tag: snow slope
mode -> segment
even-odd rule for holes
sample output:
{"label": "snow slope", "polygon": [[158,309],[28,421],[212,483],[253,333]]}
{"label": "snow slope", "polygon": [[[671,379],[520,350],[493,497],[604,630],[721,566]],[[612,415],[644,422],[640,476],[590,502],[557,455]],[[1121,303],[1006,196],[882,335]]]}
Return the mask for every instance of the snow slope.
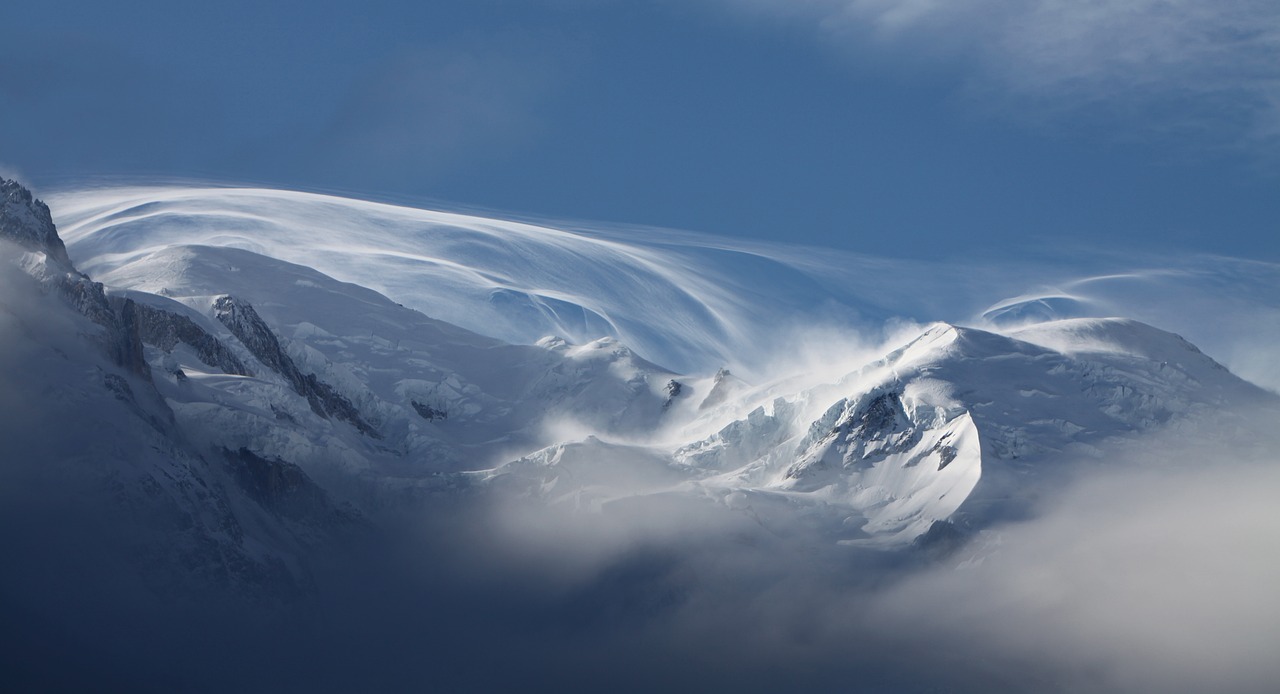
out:
{"label": "snow slope", "polygon": [[603,336],[617,337],[653,360],[681,370],[704,369],[741,360],[773,345],[753,345],[773,327],[799,322],[818,303],[837,303],[834,295],[786,264],[749,251],[634,243],[543,226],[287,191],[201,188],[140,188],[78,192],[54,198],[61,230],[83,268],[96,277],[154,251],[190,244],[236,248],[311,267],[340,280],[370,288],[434,317],[508,342],[528,344],[551,334],[582,343]]}
{"label": "snow slope", "polygon": [[[165,377],[157,379],[178,416],[212,444],[234,450],[243,447],[301,464],[323,477],[353,473],[376,477],[413,477],[492,464],[509,452],[533,450],[553,442],[548,420],[566,420],[620,437],[657,430],[671,409],[667,389],[675,375],[638,357],[627,347],[607,337],[582,345],[550,340],[533,346],[511,345],[422,315],[363,287],[337,281],[311,269],[230,247],[185,246],[162,249],[125,263],[100,277],[136,302],[191,317],[235,352],[252,374],[229,373],[179,345],[169,350],[153,346],[149,357]],[[237,329],[226,307],[238,304],[253,316],[250,326]]]}
{"label": "snow slope", "polygon": [[[799,507],[826,536],[849,542],[893,545],[918,538],[942,520],[972,529],[1024,512],[1032,500],[1083,464],[1104,464],[1108,450],[1156,428],[1212,420],[1232,407],[1259,405],[1277,411],[1277,398],[1235,376],[1175,335],[1126,319],[1069,319],[1042,324],[1007,335],[943,324],[933,325],[907,344],[832,383],[781,396],[771,387],[742,395],[743,403],[759,405],[710,435],[670,448],[636,448],[626,454],[642,458],[663,451],[672,467],[685,472],[680,484],[744,509],[794,515]],[[590,450],[598,458],[620,459],[620,452],[590,438],[565,449],[562,445],[492,472],[528,480],[533,469],[541,472],[527,492],[583,504],[581,493],[565,496]],[[597,470],[588,487],[595,506],[639,493],[625,475],[610,487]]]}
{"label": "snow slope", "polygon": [[48,197],[69,252],[94,277],[155,250],[190,244],[239,248],[315,269],[335,279],[367,287],[434,318],[509,342],[528,345],[549,334],[583,343],[605,335],[619,338],[649,360],[680,372],[711,372],[724,365],[746,376],[777,376],[779,364],[811,350],[813,341],[858,343],[849,333],[876,336],[885,320],[896,317],[927,323],[937,320],[996,328],[1053,318],[1125,316],[1181,333],[1248,379],[1280,392],[1280,373],[1268,347],[1280,339],[1280,265],[1218,257],[1114,256],[1098,250],[961,258],[935,263],[869,257],[842,251],[750,242],[657,229],[519,222],[290,191],[169,185],[70,189]]}
{"label": "snow slope", "polygon": [[[168,188],[101,190],[58,198],[71,258],[110,288],[111,301],[130,308],[149,380],[185,437],[199,447],[292,466],[337,499],[375,515],[438,493],[514,494],[593,513],[682,499],[718,505],[771,528],[803,521],[829,541],[891,546],[1016,515],[1073,463],[1104,460],[1111,447],[1144,431],[1204,420],[1241,405],[1275,407],[1275,398],[1235,376],[1181,338],[1130,319],[1086,317],[1114,305],[1081,289],[1113,280],[1077,282],[1070,291],[1024,292],[991,304],[973,326],[903,323],[881,347],[812,325],[829,308],[887,317],[880,305],[898,300],[919,310],[922,296],[947,297],[938,284],[954,278],[888,263],[856,279],[872,298],[839,293],[830,270],[788,253],[728,248],[659,232],[644,241],[282,191]],[[745,378],[717,368],[741,353],[786,363],[789,369],[757,369]],[[698,367],[687,376],[649,359],[657,353]]]}

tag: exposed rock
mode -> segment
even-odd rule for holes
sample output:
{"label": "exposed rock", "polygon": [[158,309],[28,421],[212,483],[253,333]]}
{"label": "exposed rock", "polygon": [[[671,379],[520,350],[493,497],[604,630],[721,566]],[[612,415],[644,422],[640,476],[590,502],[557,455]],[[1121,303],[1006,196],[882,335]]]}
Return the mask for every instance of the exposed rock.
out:
{"label": "exposed rock", "polygon": [[132,301],[126,300],[113,307],[108,300],[103,287],[75,269],[54,224],[48,207],[17,182],[0,178],[0,239],[14,243],[24,250],[42,255],[24,262],[26,270],[48,291],[56,294],[73,309],[103,328],[102,346],[115,364],[146,380],[151,380],[150,370],[144,359],[138,330],[136,308]]}
{"label": "exposed rock", "polygon": [[846,468],[868,465],[890,454],[908,450],[918,442],[922,433],[906,413],[899,393],[895,390],[869,393],[835,428],[834,432],[841,442],[840,446],[843,450],[843,463]]}
{"label": "exposed rock", "polygon": [[728,369],[720,368],[713,378],[713,384],[707,396],[699,406],[700,411],[720,404],[726,401],[737,388],[740,382],[734,377]]}
{"label": "exposed rock", "polygon": [[912,548],[924,553],[932,559],[939,560],[944,559],[961,547],[969,540],[969,534],[959,528],[956,524],[946,521],[934,521],[929,527],[927,531],[915,538],[912,543]]}
{"label": "exposed rock", "polygon": [[[163,433],[171,431],[174,422],[172,413],[167,407],[159,406],[153,406],[150,410],[141,403],[127,379],[117,373],[103,373],[103,384],[110,393],[118,400],[124,403],[142,420],[158,431]],[[156,405],[161,401],[156,397],[152,397],[152,404]]]}
{"label": "exposed rock", "polygon": [[43,252],[56,262],[68,269],[73,268],[64,244],[58,235],[48,207],[44,202],[34,198],[30,191],[17,182],[0,177],[0,237],[11,241],[28,250]]}
{"label": "exposed rock", "polygon": [[437,419],[448,419],[448,412],[442,409],[437,409],[414,400],[410,404],[420,416],[429,421],[433,421]]}
{"label": "exposed rock", "polygon": [[682,394],[684,387],[682,383],[673,379],[668,381],[664,390],[668,397],[663,406],[664,410],[668,409],[672,404],[676,398]]}
{"label": "exposed rock", "polygon": [[933,451],[937,453],[939,457],[938,471],[941,471],[955,459],[958,453],[957,449],[953,446],[944,444],[940,442],[934,446]]}
{"label": "exposed rock", "polygon": [[354,520],[353,512],[339,509],[334,506],[323,489],[313,482],[298,465],[276,458],[263,457],[246,448],[235,451],[224,451],[237,485],[252,499],[269,512],[280,518],[322,528],[329,528],[348,523]]}
{"label": "exposed rock", "polygon": [[884,392],[873,396],[865,401],[838,425],[840,432],[848,434],[850,440],[872,440],[893,432],[898,429],[899,419],[903,418],[901,402],[897,394],[893,392]]}
{"label": "exposed rock", "polygon": [[289,355],[283,350],[277,337],[249,303],[227,295],[218,298],[214,304],[215,315],[259,361],[283,376],[297,393],[306,398],[312,411],[322,417],[333,417],[350,423],[363,433],[373,438],[381,438],[380,434],[363,418],[355,406],[331,386],[321,381],[313,374],[304,374]]}
{"label": "exposed rock", "polygon": [[145,304],[134,304],[134,309],[140,328],[140,337],[143,342],[169,352],[179,343],[187,344],[194,349],[201,361],[228,374],[246,376],[253,376],[251,372],[226,345],[188,317]]}

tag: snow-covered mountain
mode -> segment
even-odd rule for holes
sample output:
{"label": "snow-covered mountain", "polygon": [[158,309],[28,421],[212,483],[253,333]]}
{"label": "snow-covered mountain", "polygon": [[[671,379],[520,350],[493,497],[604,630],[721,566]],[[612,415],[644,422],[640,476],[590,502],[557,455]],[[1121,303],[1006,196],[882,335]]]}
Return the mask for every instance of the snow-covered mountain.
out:
{"label": "snow-covered mountain", "polygon": [[[841,295],[791,265],[744,252],[637,245],[542,227],[283,192],[138,189],[58,197],[65,249],[48,210],[16,183],[5,181],[0,233],[5,240],[7,351],[32,356],[14,390],[49,417],[22,438],[33,452],[65,422],[85,422],[60,446],[33,455],[76,477],[91,458],[101,489],[155,522],[139,541],[149,549],[179,547],[172,569],[255,586],[305,583],[311,552],[437,497],[522,498],[589,515],[662,506],[675,499],[750,518],[765,528],[802,518],[824,542],[889,547],[959,536],[1021,513],[1071,466],[1106,463],[1111,448],[1152,429],[1196,426],[1241,406],[1277,408],[1277,397],[1237,377],[1178,336],[1130,319],[1091,317],[1070,297],[1029,296],[993,306],[979,326],[904,323],[877,352],[838,339],[806,345],[805,367],[762,379],[724,369],[738,345],[797,324],[796,306],[828,300],[870,316],[884,312],[879,303]],[[795,345],[783,335],[759,350]]]}
{"label": "snow-covered mountain", "polygon": [[[580,344],[604,336],[620,339],[656,361],[684,371],[744,360],[768,345],[756,345],[767,326],[801,323],[841,304],[837,295],[801,270],[754,251],[672,240],[656,229],[620,237],[576,232],[553,227],[280,190],[178,187],[90,189],[54,198],[61,230],[84,270],[99,278],[166,248],[197,245],[238,249],[312,268],[336,279],[369,288],[438,319],[512,343],[529,344],[546,335],[558,335]],[[840,308],[840,312],[872,309],[866,306]]]}
{"label": "snow-covered mountain", "polygon": [[530,344],[549,334],[582,344],[603,336],[618,338],[651,361],[683,373],[709,373],[726,366],[738,375],[761,381],[831,360],[829,344],[879,343],[884,322],[902,318],[927,323],[937,320],[1002,330],[1020,323],[1057,318],[1125,316],[1181,334],[1246,378],[1280,393],[1280,373],[1267,347],[1280,339],[1280,265],[1214,256],[1112,253],[1104,249],[1053,249],[992,256],[990,251],[937,261],[873,257],[830,248],[810,248],[657,229],[544,222],[522,222],[281,190],[171,185],[140,187],[77,187],[49,196],[60,231],[82,270],[97,278],[120,265],[165,248],[193,245],[235,248],[308,267],[336,279],[366,287],[433,318],[511,343]]}
{"label": "snow-covered mountain", "polygon": [[222,373],[246,372],[235,353],[182,313],[157,309],[108,292],[70,264],[46,207],[13,181],[0,181],[0,287],[0,337],[4,398],[2,403],[6,539],[11,548],[34,542],[86,549],[92,560],[116,564],[140,585],[160,593],[211,588],[289,599],[310,583],[309,557],[328,541],[357,530],[364,522],[355,508],[338,505],[296,465],[242,448],[211,448],[193,444],[193,433],[166,398],[164,359],[144,342],[176,346],[169,337],[178,336]]}

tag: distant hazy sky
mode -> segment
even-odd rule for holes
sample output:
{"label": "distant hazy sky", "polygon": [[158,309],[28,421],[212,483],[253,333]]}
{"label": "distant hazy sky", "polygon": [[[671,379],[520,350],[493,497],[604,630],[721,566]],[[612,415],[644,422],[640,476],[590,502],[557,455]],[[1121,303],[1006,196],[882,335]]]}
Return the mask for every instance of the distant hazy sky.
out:
{"label": "distant hazy sky", "polygon": [[1280,2],[1269,0],[442,0],[423,2],[69,2],[42,0],[9,10],[0,51],[0,169],[50,190],[90,176],[179,177],[319,190],[443,207],[472,206],[522,214],[656,225],[908,256],[1001,253],[1012,245],[1188,249],[1280,261]]}

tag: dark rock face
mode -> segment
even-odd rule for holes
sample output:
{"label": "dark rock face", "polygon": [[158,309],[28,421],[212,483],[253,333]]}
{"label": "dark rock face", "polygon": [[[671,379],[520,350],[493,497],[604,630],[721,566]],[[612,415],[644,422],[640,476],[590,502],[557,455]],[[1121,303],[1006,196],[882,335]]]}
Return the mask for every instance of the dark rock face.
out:
{"label": "dark rock face", "polygon": [[897,430],[900,419],[906,419],[901,402],[897,394],[893,392],[886,392],[877,395],[866,401],[838,426],[842,433],[847,433],[850,440],[859,440],[868,441],[880,438]]}
{"label": "dark rock face", "polygon": [[230,296],[221,296],[214,303],[215,316],[244,344],[257,359],[284,377],[298,394],[306,398],[313,412],[322,417],[339,419],[350,423],[363,433],[373,438],[381,438],[380,434],[365,420],[354,405],[331,386],[321,381],[313,374],[304,374],[279,344],[279,340],[250,304]]}
{"label": "dark rock face", "polygon": [[125,299],[116,313],[119,317],[119,329],[116,334],[113,351],[119,364],[128,370],[149,380],[151,379],[151,373],[149,365],[145,361],[140,330],[140,324],[139,307],[133,300]]}
{"label": "dark rock face", "polygon": [[682,394],[684,387],[682,383],[673,379],[668,381],[664,390],[668,397],[663,406],[664,410],[668,409],[672,404],[676,398]]}
{"label": "dark rock face", "polygon": [[945,559],[966,543],[971,536],[955,524],[947,521],[934,521],[926,532],[915,538],[912,544],[913,549],[924,553],[926,557],[935,560]]}
{"label": "dark rock face", "polygon": [[919,441],[923,433],[907,415],[899,392],[892,390],[873,394],[858,404],[854,411],[837,426],[836,433],[841,438],[846,468],[865,468],[891,454],[908,450]]}
{"label": "dark rock face", "polygon": [[74,310],[104,328],[103,347],[114,363],[147,380],[151,379],[150,367],[145,362],[139,328],[136,303],[127,299],[121,301],[114,307],[106,295],[103,286],[78,273],[68,272],[45,280],[47,286],[51,285],[54,291]]}
{"label": "dark rock face", "polygon": [[940,442],[934,446],[933,451],[937,453],[939,457],[938,471],[941,471],[955,459],[958,452],[955,447]]}
{"label": "dark rock face", "polygon": [[411,405],[420,416],[429,421],[433,421],[439,419],[448,419],[448,412],[442,409],[437,409],[414,400]]}
{"label": "dark rock face", "polygon": [[41,201],[34,198],[30,191],[15,181],[0,178],[0,237],[16,243],[26,249],[45,253],[56,262],[70,269],[72,265],[63,242],[58,235],[48,207]]}
{"label": "dark rock face", "polygon": [[732,389],[732,375],[728,369],[722,368],[717,371],[714,377],[712,387],[707,396],[699,406],[699,411],[701,411],[720,404],[727,400]]}
{"label": "dark rock face", "polygon": [[179,343],[187,344],[194,349],[202,362],[227,374],[246,376],[253,375],[228,347],[189,318],[160,308],[129,302],[135,306],[133,310],[139,325],[139,334],[143,342],[169,352]]}
{"label": "dark rock face", "polygon": [[58,234],[47,205],[33,197],[30,191],[15,181],[0,178],[0,238],[29,251],[44,253],[50,262],[40,280],[46,291],[54,292],[76,311],[104,328],[103,347],[115,364],[146,380],[151,380],[150,370],[143,357],[137,322],[136,307],[132,301],[126,300],[114,307],[109,302],[103,287],[75,269]]}
{"label": "dark rock face", "polygon": [[[900,391],[893,389],[878,389],[867,394],[855,403],[842,400],[833,405],[824,416],[810,426],[808,439],[817,443],[786,471],[787,478],[802,479],[824,470],[834,469],[837,465],[846,470],[863,471],[889,456],[909,450],[919,442],[923,435],[923,429],[917,426],[908,415],[902,402]],[[937,453],[946,465],[955,455],[954,448],[948,452],[935,448],[926,455]],[[919,464],[925,455],[919,455],[904,464],[909,467]]]}
{"label": "dark rock face", "polygon": [[347,523],[354,519],[351,513],[337,509],[331,502],[324,490],[312,481],[298,465],[279,459],[263,457],[246,448],[241,448],[237,451],[225,451],[236,484],[252,499],[265,509],[279,518],[324,528]]}

